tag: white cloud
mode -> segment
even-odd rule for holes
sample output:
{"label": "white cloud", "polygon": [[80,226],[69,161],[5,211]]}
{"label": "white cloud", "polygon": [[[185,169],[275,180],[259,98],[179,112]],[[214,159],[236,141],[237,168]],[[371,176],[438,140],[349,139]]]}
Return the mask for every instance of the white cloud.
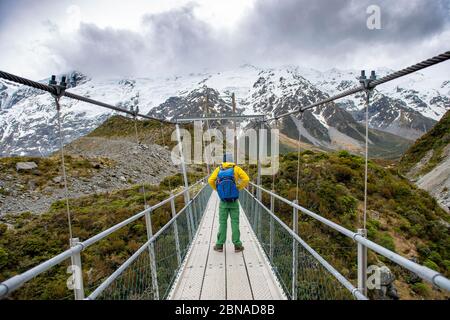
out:
{"label": "white cloud", "polygon": [[[147,76],[201,71],[206,68],[218,70],[246,63],[268,66],[283,64],[296,64],[323,69],[334,67],[343,68],[372,68],[384,66],[396,69],[448,50],[449,36],[449,0],[436,0],[431,3],[425,0],[399,0],[395,2],[385,0],[363,1],[341,0],[330,1],[320,0],[311,1],[301,0],[238,0],[220,1],[200,0],[194,1],[172,0],[156,1],[136,0],[131,3],[117,0],[95,2],[84,0],[73,3],[68,0],[60,1],[56,4],[44,0],[38,5],[29,5],[22,10],[10,10],[9,14],[17,18],[4,21],[0,33],[0,69],[35,78],[45,77],[52,73],[59,73],[75,69],[98,76],[121,76],[126,75]],[[369,4],[375,4],[381,7],[382,30],[369,30],[366,26],[366,9]],[[448,72],[450,67],[448,63],[433,72]]]}

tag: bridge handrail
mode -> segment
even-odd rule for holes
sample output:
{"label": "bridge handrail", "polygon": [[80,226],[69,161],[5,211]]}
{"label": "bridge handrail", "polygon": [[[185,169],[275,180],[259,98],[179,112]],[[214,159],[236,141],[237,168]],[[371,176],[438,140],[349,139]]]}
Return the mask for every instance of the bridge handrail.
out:
{"label": "bridge handrail", "polygon": [[[0,284],[0,298],[1,298],[19,288],[21,285],[66,260],[72,256],[82,251],[93,244],[103,239],[119,229],[142,217],[147,213],[153,211],[162,206],[168,203],[173,199],[185,193],[186,191],[183,187],[183,190],[156,204],[147,208],[144,210],[117,224],[84,241],[78,243],[69,249],[38,265],[1,283]],[[206,179],[206,176],[189,186],[188,192],[190,190]],[[157,238],[155,237],[161,233],[158,231],[152,238]],[[168,224],[172,222],[172,218],[166,225],[161,228],[162,230]],[[182,212],[183,209],[178,212]]]}
{"label": "bridge handrail", "polygon": [[193,202],[199,195],[204,188],[209,187],[209,185],[205,185],[183,208],[179,210],[177,214],[173,217],[161,228],[145,243],[131,256],[114,272],[93,291],[85,300],[93,300],[97,298],[122,272],[129,267],[144,250],[153,242],[157,239],[160,234],[161,234],[174,223],[177,219]]}
{"label": "bridge handrail", "polygon": [[348,280],[331,265],[322,257],[311,247],[297,234],[278,217],[268,208],[260,201],[255,197],[246,189],[245,190],[253,199],[255,201],[281,226],[292,236],[295,241],[296,241],[316,259],[326,269],[348,290],[349,290],[356,299],[361,300],[368,300],[368,298],[356,288],[352,285],[350,281]]}
{"label": "bridge handrail", "polygon": [[265,193],[276,198],[294,208],[321,222],[335,230],[359,243],[392,261],[416,274],[423,279],[438,287],[448,291],[450,291],[450,280],[438,272],[429,268],[416,263],[390,250],[385,248],[370,240],[364,237],[360,234],[347,229],[305,208],[262,187],[250,182],[251,185]]}

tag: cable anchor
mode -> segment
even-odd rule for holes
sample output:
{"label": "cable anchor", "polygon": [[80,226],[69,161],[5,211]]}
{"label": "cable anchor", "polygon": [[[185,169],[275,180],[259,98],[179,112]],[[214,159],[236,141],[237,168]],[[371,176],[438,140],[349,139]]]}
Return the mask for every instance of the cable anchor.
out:
{"label": "cable anchor", "polygon": [[371,83],[377,79],[375,78],[377,78],[374,70],[371,71],[371,74],[369,78],[366,77],[365,70],[361,70],[361,74],[359,78],[358,79],[363,88],[367,91],[370,91],[374,89],[374,86],[371,86]]}
{"label": "cable anchor", "polygon": [[55,93],[51,93],[54,98],[55,98],[56,102],[56,106],[58,110],[60,109],[59,100],[64,94],[67,87],[66,76],[62,76],[59,84],[57,84],[56,77],[55,75],[52,75],[48,85],[55,89]]}

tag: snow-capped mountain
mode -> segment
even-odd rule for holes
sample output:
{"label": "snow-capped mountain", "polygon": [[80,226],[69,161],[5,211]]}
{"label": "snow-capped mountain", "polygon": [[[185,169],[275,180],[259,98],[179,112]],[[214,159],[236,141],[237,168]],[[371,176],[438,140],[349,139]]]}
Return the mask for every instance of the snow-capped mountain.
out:
{"label": "snow-capped mountain", "polygon": [[[450,82],[446,79],[428,77],[420,73],[416,73],[381,85],[374,90],[369,109],[369,122],[371,127],[392,133],[415,140],[430,129],[443,115],[450,107]],[[309,78],[320,89],[330,94],[336,94],[341,91],[354,87],[357,83],[358,71],[352,70],[340,71],[335,68],[323,73],[311,72]],[[338,100],[337,104],[351,113],[357,121],[363,121],[365,117],[364,105],[365,93],[361,93]],[[395,71],[384,68],[376,70],[377,77],[382,77]]]}
{"label": "snow-capped mountain", "polygon": [[[222,72],[207,72],[162,78],[110,79],[94,79],[79,72],[73,72],[68,75],[69,91],[78,94],[126,108],[138,105],[141,113],[147,113],[161,117],[170,118],[203,113],[206,94],[209,99],[209,111],[222,113],[231,110],[231,93],[235,93],[239,112],[245,114],[262,113],[273,116],[319,100],[358,84],[356,71],[340,71],[335,69],[325,72],[292,66],[266,69],[245,65],[238,68]],[[394,133],[410,139],[416,138],[431,128],[450,106],[450,81],[426,78],[420,74],[415,74],[404,80],[397,80],[392,83],[381,86],[375,90],[369,111],[371,128],[379,130],[371,132],[373,141],[396,141],[392,147],[405,141],[387,133]],[[0,80],[0,156],[14,155],[35,155],[46,154],[57,149],[58,139],[56,113],[53,98],[47,93],[25,87],[20,87],[11,82]],[[363,95],[357,95],[340,101],[336,104],[331,103],[304,114],[302,121],[295,123],[289,117],[277,124],[289,136],[295,139],[297,126],[302,127],[303,140],[328,148],[348,147],[356,150],[361,148],[363,129],[361,123],[364,113]],[[66,98],[61,98],[65,142],[67,143],[91,131],[113,113],[109,110]],[[379,70],[379,76],[385,74],[390,70]]]}

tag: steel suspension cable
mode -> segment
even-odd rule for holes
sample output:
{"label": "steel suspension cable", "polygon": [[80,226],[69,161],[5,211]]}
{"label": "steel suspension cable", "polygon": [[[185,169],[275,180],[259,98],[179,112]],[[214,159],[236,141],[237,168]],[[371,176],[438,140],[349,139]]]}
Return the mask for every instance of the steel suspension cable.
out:
{"label": "steel suspension cable", "polygon": [[[275,192],[275,182],[276,172],[275,174],[273,163],[271,164],[272,170],[272,192]],[[278,129],[278,120],[279,119],[275,120],[275,128]],[[274,160],[273,151],[271,148],[272,160],[273,162]]]}
{"label": "steel suspension cable", "polygon": [[300,168],[300,154],[301,148],[300,150],[301,136],[302,138],[301,132],[301,128],[303,117],[303,112],[301,112],[300,115],[299,124],[297,128],[298,128],[298,137],[297,156],[297,168],[296,187],[296,199],[298,203],[299,197],[299,188]]}
{"label": "steel suspension cable", "polygon": [[[163,148],[165,148],[165,141],[163,128],[163,124],[161,121],[160,126],[160,131],[161,137]],[[172,191],[171,178],[170,180],[170,177],[168,180],[170,194]]]}
{"label": "steel suspension cable", "polygon": [[[423,61],[401,70],[388,75],[377,80],[371,82],[370,89],[372,89],[377,86],[393,80],[410,74],[440,63],[441,63],[450,59],[450,50],[444,53]],[[342,98],[365,90],[364,86],[360,86],[344,91],[338,94],[312,104],[303,107],[299,107],[292,111],[264,120],[265,121],[271,121],[307,110]]]}
{"label": "steel suspension cable", "polygon": [[59,137],[60,152],[61,160],[61,164],[63,177],[64,189],[65,201],[67,218],[69,231],[69,244],[72,245],[73,234],[72,229],[71,217],[69,201],[69,196],[67,178],[66,170],[65,166],[64,153],[64,144],[62,131],[61,118],[61,110],[59,101],[59,97],[56,96],[54,97],[57,111],[57,117]]}
{"label": "steel suspension cable", "polygon": [[368,141],[369,129],[368,131],[369,123],[369,115],[368,117],[369,109],[369,103],[371,91],[369,88],[367,91],[366,89],[365,118],[365,165],[364,186],[364,201],[363,222],[363,229],[366,229],[367,204],[367,188],[368,182],[367,184],[368,178]]}
{"label": "steel suspension cable", "polygon": [[[65,91],[61,94],[67,97],[73,99],[106,108],[116,111],[128,114],[134,116],[138,116],[146,119],[159,121],[167,123],[174,123],[165,119],[161,119],[138,113],[112,105],[85,97],[72,93]],[[59,95],[59,93],[54,86],[48,85],[17,76],[13,74],[0,70],[0,78],[37,89],[45,91],[50,93],[53,95]]]}
{"label": "steel suspension cable", "polygon": [[[138,135],[137,120],[137,115],[136,117],[137,112],[136,111],[134,118],[134,123],[135,135],[136,143],[138,150],[140,147],[140,143]],[[147,205],[146,193],[145,184],[145,179],[142,183],[141,189],[143,194],[144,206],[144,207],[146,210],[148,206]]]}
{"label": "steel suspension cable", "polygon": [[205,160],[206,164],[207,173],[208,177],[209,177],[211,173],[210,170],[209,160],[204,157],[203,154],[206,154],[206,145],[204,140],[204,136],[203,132],[204,128],[204,124],[202,121],[202,137],[201,135],[202,143],[202,161]]}
{"label": "steel suspension cable", "polygon": [[[206,120],[207,129],[208,133],[208,136],[210,144],[211,146],[212,140],[211,131],[209,120]],[[215,171],[215,159],[209,152],[208,157],[208,161],[211,162],[214,169]],[[211,152],[211,147],[210,150]]]}

